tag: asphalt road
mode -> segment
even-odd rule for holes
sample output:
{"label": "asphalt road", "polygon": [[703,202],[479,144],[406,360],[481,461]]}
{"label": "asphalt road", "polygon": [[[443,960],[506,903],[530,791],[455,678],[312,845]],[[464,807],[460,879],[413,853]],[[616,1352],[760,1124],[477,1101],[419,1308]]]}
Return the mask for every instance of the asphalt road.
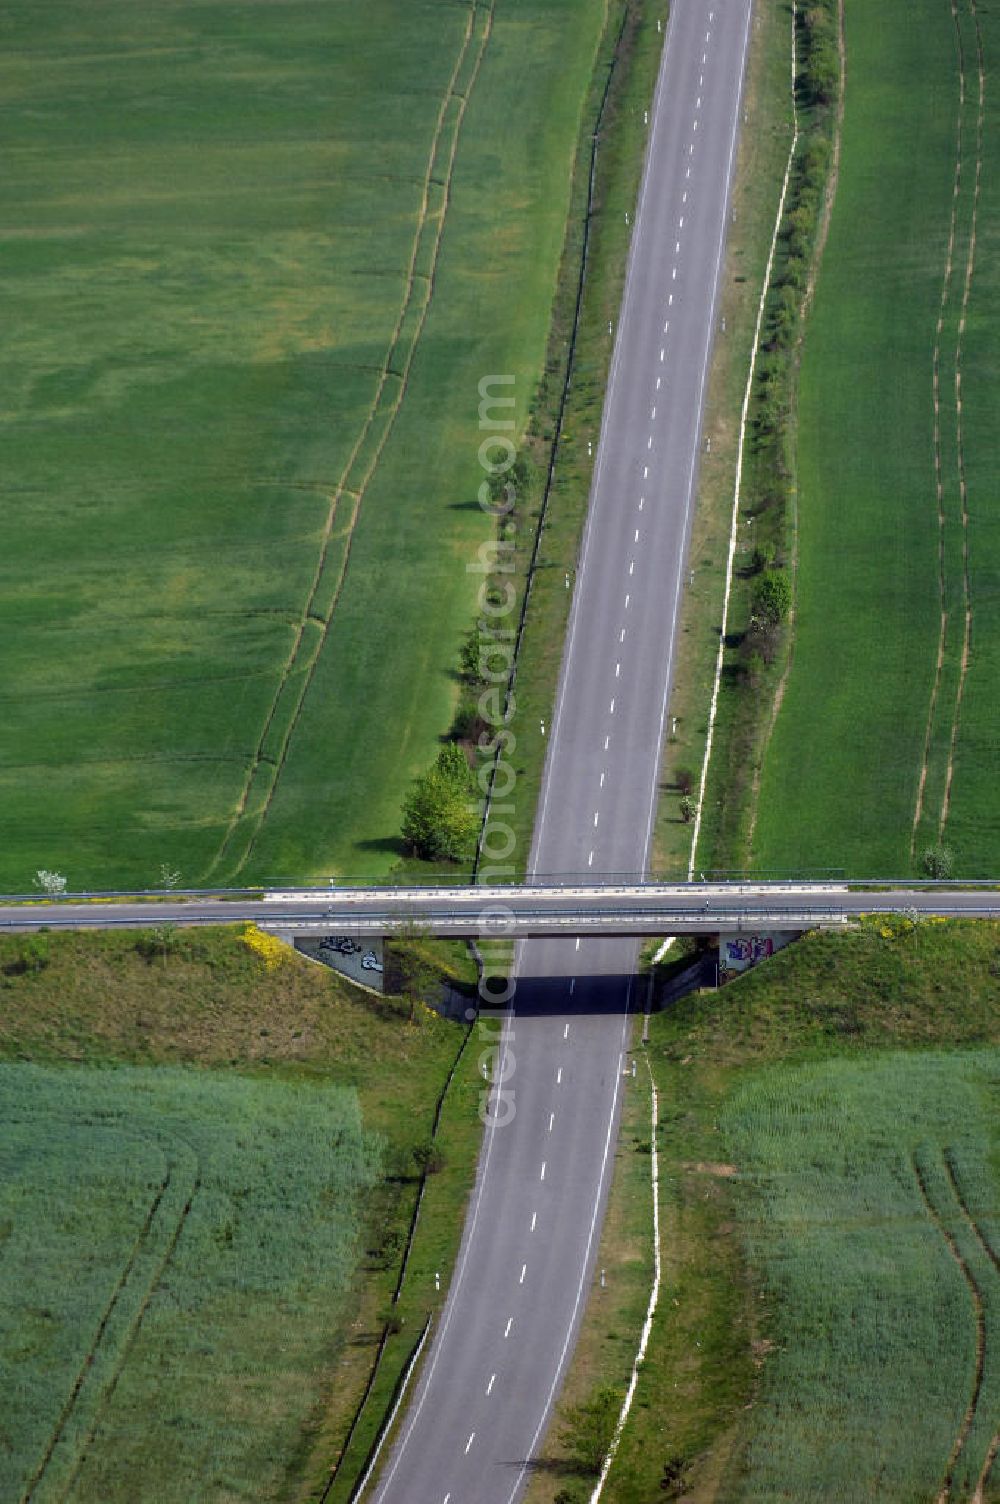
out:
{"label": "asphalt road", "polygon": [[[674,0],[652,114],[648,152],[609,384],[532,856],[533,871],[641,872],[646,866],[692,504],[750,19],[750,0]],[[519,950],[517,991],[502,1072],[515,1109],[511,1121],[486,1132],[474,1197],[454,1282],[417,1391],[374,1496],[382,1504],[503,1504],[518,1497],[549,1418],[590,1286],[617,1125],[636,949],[634,940],[530,940]]]}
{"label": "asphalt road", "polygon": [[653,936],[767,928],[807,929],[839,924],[861,913],[873,911],[974,918],[1000,918],[1000,879],[982,886],[926,885],[918,887],[874,885],[865,890],[819,885],[702,884],[539,888],[521,885],[502,888],[301,890],[260,899],[238,898],[227,900],[194,892],[185,900],[139,901],[125,897],[115,901],[0,902],[0,928],[22,931],[40,928],[139,928],[167,923],[192,926],[253,921],[290,938],[318,932],[362,936],[382,936],[414,924],[438,934],[465,937]]}

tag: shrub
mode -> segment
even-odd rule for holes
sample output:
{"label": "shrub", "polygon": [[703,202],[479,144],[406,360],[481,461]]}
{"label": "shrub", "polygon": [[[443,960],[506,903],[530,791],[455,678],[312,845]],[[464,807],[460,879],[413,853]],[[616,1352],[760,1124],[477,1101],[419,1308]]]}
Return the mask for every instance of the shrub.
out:
{"label": "shrub", "polygon": [[940,845],[926,848],[922,855],[921,864],[925,875],[929,878],[937,880],[946,880],[952,876],[954,867],[954,858],[950,848]]}
{"label": "shrub", "polygon": [[759,621],[769,626],[777,626],[786,619],[791,608],[792,600],[791,583],[786,571],[774,568],[764,570],[753,597],[752,614]]}
{"label": "shrub", "polygon": [[277,937],[259,929],[254,923],[247,923],[242,936],[243,942],[262,960],[267,971],[273,971],[288,961],[290,953],[289,947]]}

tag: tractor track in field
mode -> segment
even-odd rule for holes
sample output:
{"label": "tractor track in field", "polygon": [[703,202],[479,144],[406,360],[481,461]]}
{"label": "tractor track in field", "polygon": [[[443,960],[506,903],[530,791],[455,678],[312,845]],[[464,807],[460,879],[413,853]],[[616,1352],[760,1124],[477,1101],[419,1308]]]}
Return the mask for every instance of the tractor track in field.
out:
{"label": "tractor track in field", "polygon": [[[963,1215],[973,1234],[996,1273],[1000,1276],[1000,1256],[994,1248],[973,1215],[959,1184],[953,1157],[950,1151],[945,1151],[944,1158],[946,1172],[953,1192]],[[1000,1451],[1000,1429],[994,1434],[987,1451],[970,1504],[983,1504],[986,1487]]]}
{"label": "tractor track in field", "polygon": [[969,562],[969,516],[963,434],[961,381],[962,377],[962,347],[966,326],[975,261],[982,172],[985,113],[985,63],[982,35],[975,0],[968,0],[976,34],[978,92],[976,135],[976,153],[970,234],[955,355],[955,391],[957,458],[962,528],[964,626],[958,681],[952,715],[952,723],[944,791],[939,822],[939,839],[943,836],[949,814],[956,745],[971,648],[972,614],[971,582]]}
{"label": "tractor track in field", "polygon": [[[330,501],[313,582],[297,626],[293,644],[266,717],[240,797],[218,851],[205,875],[210,876],[231,850],[234,837],[249,808],[254,783],[264,765],[274,769],[267,792],[233,872],[238,873],[251,854],[267,814],[341,594],[362,502],[391,434],[407,389],[409,375],[433,296],[439,253],[450,201],[454,166],[464,117],[492,31],[496,0],[472,0],[462,44],[443,97],[431,142],[416,230],[413,238],[403,300],[380,373],[372,403]],[[353,503],[341,535],[347,542],[328,608],[319,612],[315,606],[323,583],[340,502],[347,495]],[[304,672],[276,757],[264,752],[284,692],[297,670]],[[427,273],[416,269],[425,229],[432,216],[430,200],[432,185],[443,192]],[[367,469],[355,490],[347,485],[364,444],[380,415],[384,416],[383,431]],[[398,371],[393,365],[415,297],[418,282],[424,283],[424,293],[409,348]],[[444,177],[434,174],[452,100],[458,101]],[[478,18],[485,17],[471,74],[462,92],[455,88],[475,38]],[[383,412],[382,399],[390,377],[398,382],[398,390]],[[316,629],[314,642],[307,645],[305,639],[310,620]]]}
{"label": "tractor track in field", "polygon": [[[95,1358],[124,1295],[133,1270],[148,1241],[163,1201],[175,1180],[179,1165],[168,1158],[165,1173],[156,1189],[146,1215],[103,1310],[93,1338],[86,1352],[39,1461],[19,1497],[19,1504],[32,1504],[50,1466],[94,1366]],[[126,1358],[142,1319],[165,1268],[173,1254],[201,1183],[196,1167],[192,1184],[165,1251],[130,1323],[111,1375],[100,1394],[95,1411],[88,1426],[86,1438],[75,1459],[69,1479],[62,1490],[62,1498],[67,1498],[85,1457],[85,1450],[92,1440],[98,1420],[116,1386]]]}
{"label": "tractor track in field", "polygon": [[[923,814],[934,727],[936,722],[947,649],[950,617],[946,571],[946,542],[947,514],[945,509],[941,427],[941,347],[946,315],[951,298],[958,216],[964,165],[965,112],[968,92],[965,53],[957,0],[951,0],[951,12],[955,30],[959,73],[959,97],[956,131],[956,153],[948,241],[932,358],[933,458],[938,527],[939,635],[911,833],[910,856],[915,854],[918,831]],[[970,652],[972,617],[968,545],[968,504],[962,428],[961,382],[962,347],[975,262],[977,221],[981,184],[985,104],[985,68],[981,31],[974,0],[968,0],[977,38],[978,97],[974,183],[969,239],[954,356],[954,390],[956,421],[956,458],[962,528],[963,568],[963,637],[937,838],[942,839],[948,816],[958,727]]]}
{"label": "tractor track in field", "polygon": [[[940,1488],[935,1496],[935,1504],[950,1504],[955,1470],[968,1438],[977,1413],[985,1376],[986,1338],[985,1304],[979,1282],[962,1253],[953,1235],[948,1229],[929,1192],[923,1171],[915,1153],[911,1161],[913,1172],[926,1213],[944,1241],[967,1286],[973,1310],[975,1329],[975,1359],[972,1391],[949,1455]],[[944,1155],[945,1173],[963,1215],[970,1222],[978,1238],[979,1233],[959,1192],[950,1163]]]}
{"label": "tractor track in field", "polygon": [[200,1176],[196,1173],[191,1189],[179,1216],[170,1241],[134,1317],[111,1376],[103,1391],[79,1450],[63,1494],[63,1501],[68,1500],[86,1460],[100,1421],[116,1390],[127,1359],[163,1273],[173,1256],[202,1183]]}

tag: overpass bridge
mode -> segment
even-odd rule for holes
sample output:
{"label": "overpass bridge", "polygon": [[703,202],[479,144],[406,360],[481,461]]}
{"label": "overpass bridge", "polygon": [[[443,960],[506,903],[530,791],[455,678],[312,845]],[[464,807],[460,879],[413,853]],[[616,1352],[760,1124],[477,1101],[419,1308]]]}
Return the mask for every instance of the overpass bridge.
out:
{"label": "overpass bridge", "polygon": [[841,928],[866,912],[948,917],[1000,918],[1000,881],[971,884],[911,883],[848,884],[757,882],[720,883],[556,882],[495,886],[297,888],[248,893],[208,892],[78,895],[47,899],[0,899],[0,930],[30,931],[40,928],[136,928],[167,924],[190,926],[251,921],[290,939],[330,932],[363,940],[418,929],[441,937],[512,940],[546,937],[661,937],[672,935]]}

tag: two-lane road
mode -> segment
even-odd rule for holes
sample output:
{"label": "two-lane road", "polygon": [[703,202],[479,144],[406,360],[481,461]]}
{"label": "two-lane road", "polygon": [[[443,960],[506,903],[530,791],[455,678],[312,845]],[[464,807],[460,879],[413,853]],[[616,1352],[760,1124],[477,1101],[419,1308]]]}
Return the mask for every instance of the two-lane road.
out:
{"label": "two-lane road", "polygon": [[[674,0],[653,107],[646,165],[616,342],[532,857],[532,871],[637,872],[646,868],[696,476],[703,399],[711,348],[750,21],[750,0]],[[519,982],[502,1071],[515,1108],[510,1122],[487,1130],[457,1274],[415,1396],[374,1496],[382,1504],[506,1504],[518,1496],[558,1392],[591,1280],[617,1125],[635,946],[634,940],[529,940],[518,953]]]}

